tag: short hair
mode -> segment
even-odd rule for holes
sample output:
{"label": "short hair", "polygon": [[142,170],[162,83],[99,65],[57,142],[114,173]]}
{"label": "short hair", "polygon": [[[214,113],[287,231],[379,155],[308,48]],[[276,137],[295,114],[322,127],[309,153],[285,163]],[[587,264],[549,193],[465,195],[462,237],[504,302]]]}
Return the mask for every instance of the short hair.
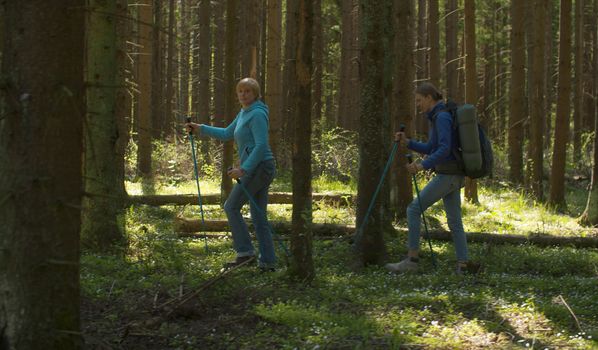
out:
{"label": "short hair", "polygon": [[256,99],[262,98],[261,97],[261,91],[259,83],[254,79],[249,77],[241,79],[238,83],[236,87],[237,89],[242,86],[245,86],[250,88],[254,94]]}
{"label": "short hair", "polygon": [[443,96],[433,84],[428,82],[425,82],[419,85],[418,85],[415,91],[415,93],[425,97],[426,96],[431,96],[433,100],[438,101],[443,99]]}

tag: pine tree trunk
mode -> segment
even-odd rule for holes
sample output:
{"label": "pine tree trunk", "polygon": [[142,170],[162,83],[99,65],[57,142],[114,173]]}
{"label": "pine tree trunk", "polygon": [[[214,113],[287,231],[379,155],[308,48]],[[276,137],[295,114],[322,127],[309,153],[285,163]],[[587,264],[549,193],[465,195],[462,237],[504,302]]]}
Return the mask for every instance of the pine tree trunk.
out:
{"label": "pine tree trunk", "polygon": [[[596,29],[596,19],[593,15],[593,4],[591,0],[589,0],[585,3],[583,11],[584,21],[583,39],[584,44],[583,81],[583,97],[582,128],[582,133],[589,133],[593,130],[594,122],[595,107],[594,98],[594,76],[597,74],[593,64],[592,44]],[[589,150],[582,150],[582,152],[587,152],[589,155]]]}
{"label": "pine tree trunk", "polygon": [[[236,16],[237,10],[237,0],[229,0],[226,4],[226,18],[225,71],[225,125],[228,126],[234,119],[238,111],[238,102],[236,98],[236,81],[235,76],[237,61],[237,53],[236,49],[237,41],[237,20]],[[232,181],[227,172],[229,167],[233,166],[233,141],[224,142],[221,171],[221,195],[224,201],[229,195],[232,189]]]}
{"label": "pine tree trunk", "polygon": [[86,29],[86,84],[87,112],[85,122],[85,152],[84,163],[85,179],[84,184],[86,196],[82,199],[81,238],[82,246],[101,252],[108,251],[116,244],[123,244],[126,240],[124,236],[124,208],[123,174],[118,171],[120,160],[116,147],[119,134],[116,111],[116,95],[119,83],[118,79],[116,17],[117,6],[116,0],[106,1],[90,0]]}
{"label": "pine tree trunk", "polygon": [[138,82],[139,86],[138,109],[137,132],[138,136],[137,161],[137,175],[146,178],[151,178],[152,174],[152,162],[151,157],[152,151],[152,147],[151,143],[152,139],[153,110],[154,92],[153,79],[155,79],[155,72],[152,63],[155,58],[154,54],[153,41],[155,33],[152,26],[154,20],[152,0],[146,0],[142,3],[146,6],[139,6],[138,10],[139,20],[139,35],[138,42],[139,46],[138,65]]}
{"label": "pine tree trunk", "polygon": [[[478,97],[477,92],[478,86],[477,82],[476,61],[476,46],[475,23],[475,5],[474,0],[464,0],[465,30],[465,49],[466,53],[465,62],[465,102],[476,106]],[[465,199],[473,203],[479,203],[477,191],[477,185],[476,181],[468,178],[466,178],[465,185]]]}
{"label": "pine tree trunk", "polygon": [[314,139],[318,144],[321,140],[322,128],[322,114],[323,74],[323,38],[322,15],[322,0],[314,0],[314,40],[313,61],[314,65],[313,74],[313,110],[312,117],[314,128]]}
{"label": "pine tree trunk", "polygon": [[575,76],[574,80],[573,109],[573,131],[572,135],[573,143],[573,160],[575,164],[578,164],[581,158],[581,118],[582,108],[583,86],[583,68],[582,64],[583,60],[583,39],[582,35],[583,31],[583,21],[582,10],[584,0],[575,0],[574,11],[575,38],[574,41],[574,66]]}
{"label": "pine tree trunk", "polygon": [[175,15],[176,7],[175,0],[169,0],[168,34],[167,58],[166,63],[166,82],[164,115],[160,127],[160,134],[162,139],[168,136],[172,133],[174,119],[173,100],[175,98],[174,89],[176,57],[175,50],[176,37],[175,30],[176,23],[175,20]]}
{"label": "pine tree trunk", "polygon": [[439,7],[438,0],[428,0],[428,16],[427,23],[428,27],[429,57],[429,74],[430,82],[439,88],[441,79],[440,66],[440,44],[439,21]]}
{"label": "pine tree trunk", "polygon": [[519,185],[523,184],[523,137],[524,139],[523,127],[526,118],[525,99],[525,43],[524,24],[525,13],[524,2],[513,0],[511,4],[511,15],[512,19],[511,28],[511,75],[510,98],[510,107],[508,135],[508,151],[509,173],[509,180],[515,184]]}
{"label": "pine tree trunk", "polygon": [[282,105],[282,87],[281,66],[282,18],[281,3],[277,0],[267,0],[267,42],[266,46],[267,54],[266,68],[267,72],[266,76],[265,99],[270,111],[269,116],[270,125],[269,134],[273,153],[276,157],[282,152],[280,151],[282,141],[281,134],[283,114]]}
{"label": "pine tree trunk", "polygon": [[[298,17],[298,1],[291,1],[286,3],[285,32],[284,63],[283,74],[282,95],[283,105],[282,136],[281,141],[291,139],[293,135],[293,119],[296,114],[296,105],[292,99],[292,96],[296,96],[296,90],[297,86],[295,69],[296,65],[293,60],[296,55],[297,23],[295,19]],[[290,154],[292,151],[288,150],[292,145],[281,143],[281,149],[286,150],[283,152],[279,152],[278,159],[278,166],[283,169],[291,167],[292,160]]]}
{"label": "pine tree trunk", "polygon": [[216,126],[223,127],[225,124],[225,70],[224,66],[225,56],[225,34],[225,5],[221,2],[217,2],[212,5],[214,13],[213,19],[214,19],[215,30],[213,33],[213,47],[214,53],[213,66],[214,114],[215,120],[211,122]]}
{"label": "pine tree trunk", "polygon": [[446,38],[445,36],[446,50],[445,52],[446,56],[445,64],[446,70],[446,97],[455,100],[458,94],[458,84],[457,71],[459,66],[458,57],[459,52],[458,47],[458,22],[459,16],[457,10],[457,0],[446,0],[445,5],[445,12],[444,16],[445,20],[445,28]]}
{"label": "pine tree trunk", "polygon": [[312,59],[313,41],[313,0],[296,0],[299,6],[298,16],[294,19],[296,21],[297,35],[295,56],[292,58],[296,66],[295,70],[297,85],[296,94],[291,102],[296,104],[294,121],[293,150],[293,201],[291,249],[293,259],[290,270],[290,274],[297,277],[301,280],[310,281],[315,277],[315,273],[312,255],[312,235],[311,226],[312,222],[311,171],[311,143],[310,139],[312,126],[311,119],[311,84],[313,65]]}
{"label": "pine tree trunk", "polygon": [[[363,223],[388,156],[388,146],[390,138],[387,125],[389,121],[387,112],[384,107],[388,102],[386,92],[391,90],[390,71],[390,56],[392,52],[392,47],[388,47],[392,29],[392,0],[360,0],[360,76],[362,84],[361,91],[361,112],[359,128],[359,142],[360,156],[357,205],[357,228]],[[386,259],[386,249],[383,236],[384,226],[389,224],[383,208],[384,198],[387,192],[383,191],[377,197],[365,227],[356,235],[354,244],[361,264],[381,264]]]}
{"label": "pine tree trunk", "polygon": [[554,1],[550,1],[545,7],[544,39],[545,43],[544,64],[545,64],[544,81],[544,117],[543,115],[544,125],[543,148],[548,152],[550,152],[552,133],[552,106],[554,102],[554,87],[555,85],[552,80],[555,74],[554,70],[554,66],[558,65],[558,62],[554,62],[557,56],[553,49],[553,43],[554,39],[552,21],[553,23],[554,7]]}
{"label": "pine tree trunk", "polygon": [[151,134],[154,139],[159,139],[161,136],[161,126],[165,117],[164,108],[164,97],[163,74],[164,71],[163,66],[164,59],[163,46],[163,17],[162,0],[153,0],[153,22],[151,20],[146,23],[153,23],[152,33],[151,39],[153,48],[149,51],[152,55],[151,60],[151,82],[152,86],[151,93]]}
{"label": "pine tree trunk", "polygon": [[357,130],[357,122],[359,114],[359,106],[358,102],[359,90],[357,82],[358,81],[359,67],[357,58],[358,48],[357,40],[359,36],[357,24],[359,20],[359,8],[356,4],[356,0],[341,0],[341,43],[340,90],[338,109],[338,126],[350,130]]}
{"label": "pine tree trunk", "polygon": [[180,35],[181,41],[179,53],[179,63],[180,78],[179,87],[179,105],[178,109],[181,116],[181,119],[175,123],[175,131],[179,131],[180,121],[184,120],[184,118],[190,115],[189,96],[190,59],[191,36],[191,12],[189,8],[189,0],[181,0],[180,5],[181,18],[180,27]]}
{"label": "pine tree trunk", "polygon": [[[580,219],[580,223],[587,225],[598,226],[598,137],[595,136],[593,146],[593,161],[592,176],[588,198],[585,210]],[[594,41],[594,63],[595,67],[598,67],[598,36],[595,36]],[[598,132],[598,115],[594,120],[594,133]],[[598,16],[598,1],[594,0],[594,10],[595,16]],[[594,86],[596,90],[598,87],[598,76],[594,74]],[[597,112],[598,110],[598,97],[595,102]]]}
{"label": "pine tree trunk", "polygon": [[530,190],[537,200],[543,200],[543,152],[544,118],[544,59],[544,21],[545,9],[543,0],[535,0],[534,7],[534,43],[533,52],[534,56],[532,70],[533,79],[531,83],[531,116],[530,131],[529,156],[531,163]]}
{"label": "pine tree trunk", "polygon": [[[395,0],[394,23],[395,32],[394,43],[395,60],[401,64],[394,64],[393,81],[393,91],[391,119],[393,123],[392,130],[399,131],[403,123],[406,127],[406,131],[409,136],[413,133],[413,127],[410,116],[414,115],[413,92],[415,88],[411,82],[414,78],[414,61],[413,57],[415,28],[414,27],[414,0]],[[397,218],[401,219],[406,217],[406,210],[413,197],[411,178],[405,168],[406,164],[405,150],[401,146],[398,151],[390,173],[391,185],[391,206]]]}
{"label": "pine tree trunk", "polygon": [[80,330],[79,242],[81,205],[83,192],[82,169],[82,129],[85,116],[84,56],[85,2],[72,0],[33,1],[8,1],[3,3],[5,19],[1,72],[3,85],[0,94],[0,199],[0,349],[80,349],[84,345]]}
{"label": "pine tree trunk", "polygon": [[[211,45],[210,11],[210,0],[201,0],[199,4],[199,33],[197,53],[198,63],[198,73],[197,80],[198,98],[196,102],[196,110],[199,123],[210,125],[210,72],[212,52]],[[202,164],[210,163],[209,150],[210,152],[210,141],[202,138],[201,142],[201,155],[203,159]]]}
{"label": "pine tree trunk", "polygon": [[[416,62],[416,81],[419,82],[427,81],[429,78],[428,72],[427,55],[426,53],[428,48],[427,39],[427,23],[426,19],[427,7],[427,0],[418,0],[418,4],[417,9],[418,13],[417,22],[417,35]],[[415,126],[414,135],[420,135],[426,139],[429,126],[427,119],[420,114],[413,114],[413,122]]]}
{"label": "pine tree trunk", "polygon": [[564,185],[565,181],[566,149],[568,144],[571,83],[571,14],[572,3],[571,0],[560,0],[560,27],[558,79],[558,95],[552,163],[552,168],[550,180],[550,204],[564,210],[566,206]]}

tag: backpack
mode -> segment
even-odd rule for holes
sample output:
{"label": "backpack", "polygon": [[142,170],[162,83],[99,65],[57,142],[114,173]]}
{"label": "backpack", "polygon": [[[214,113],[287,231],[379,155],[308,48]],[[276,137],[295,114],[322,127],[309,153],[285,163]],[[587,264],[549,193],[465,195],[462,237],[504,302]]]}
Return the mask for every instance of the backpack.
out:
{"label": "backpack", "polygon": [[[446,104],[447,108],[438,113],[446,111],[450,113],[453,121],[452,128],[457,130],[458,137],[457,148],[452,151],[460,168],[467,177],[474,179],[492,175],[494,160],[491,143],[482,127],[479,123],[476,114],[475,106],[468,104],[458,105],[454,102],[449,100]],[[432,120],[435,129],[436,114]]]}

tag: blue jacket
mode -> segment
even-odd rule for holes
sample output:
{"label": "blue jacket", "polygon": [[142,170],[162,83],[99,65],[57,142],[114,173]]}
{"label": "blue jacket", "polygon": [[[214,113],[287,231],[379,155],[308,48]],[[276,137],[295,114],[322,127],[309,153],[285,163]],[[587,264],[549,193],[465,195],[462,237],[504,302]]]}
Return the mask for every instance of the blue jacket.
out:
{"label": "blue jacket", "polygon": [[458,147],[458,138],[457,129],[452,127],[453,120],[451,114],[447,111],[439,112],[447,107],[444,102],[440,101],[427,113],[427,117],[433,124],[435,114],[435,126],[431,125],[428,135],[428,141],[423,143],[412,140],[407,145],[408,148],[417,152],[429,155],[421,163],[424,169],[431,169],[442,163],[456,159],[452,151]]}
{"label": "blue jacket", "polygon": [[268,106],[258,99],[246,109],[241,109],[232,123],[225,128],[214,127],[206,125],[201,125],[200,133],[223,141],[234,139],[236,143],[242,169],[248,174],[252,173],[261,161],[275,159],[269,145],[268,124],[269,124],[268,113]]}

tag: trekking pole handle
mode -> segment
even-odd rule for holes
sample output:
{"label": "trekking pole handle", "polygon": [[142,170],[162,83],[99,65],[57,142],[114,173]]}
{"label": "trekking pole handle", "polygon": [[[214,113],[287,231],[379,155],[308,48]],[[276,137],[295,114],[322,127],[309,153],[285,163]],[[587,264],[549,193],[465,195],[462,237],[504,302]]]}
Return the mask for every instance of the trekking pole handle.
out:
{"label": "trekking pole handle", "polygon": [[[186,117],[186,122],[189,123],[191,123],[192,122],[192,118],[189,116]],[[193,131],[192,129],[190,132],[187,133],[190,135],[192,135]]]}

